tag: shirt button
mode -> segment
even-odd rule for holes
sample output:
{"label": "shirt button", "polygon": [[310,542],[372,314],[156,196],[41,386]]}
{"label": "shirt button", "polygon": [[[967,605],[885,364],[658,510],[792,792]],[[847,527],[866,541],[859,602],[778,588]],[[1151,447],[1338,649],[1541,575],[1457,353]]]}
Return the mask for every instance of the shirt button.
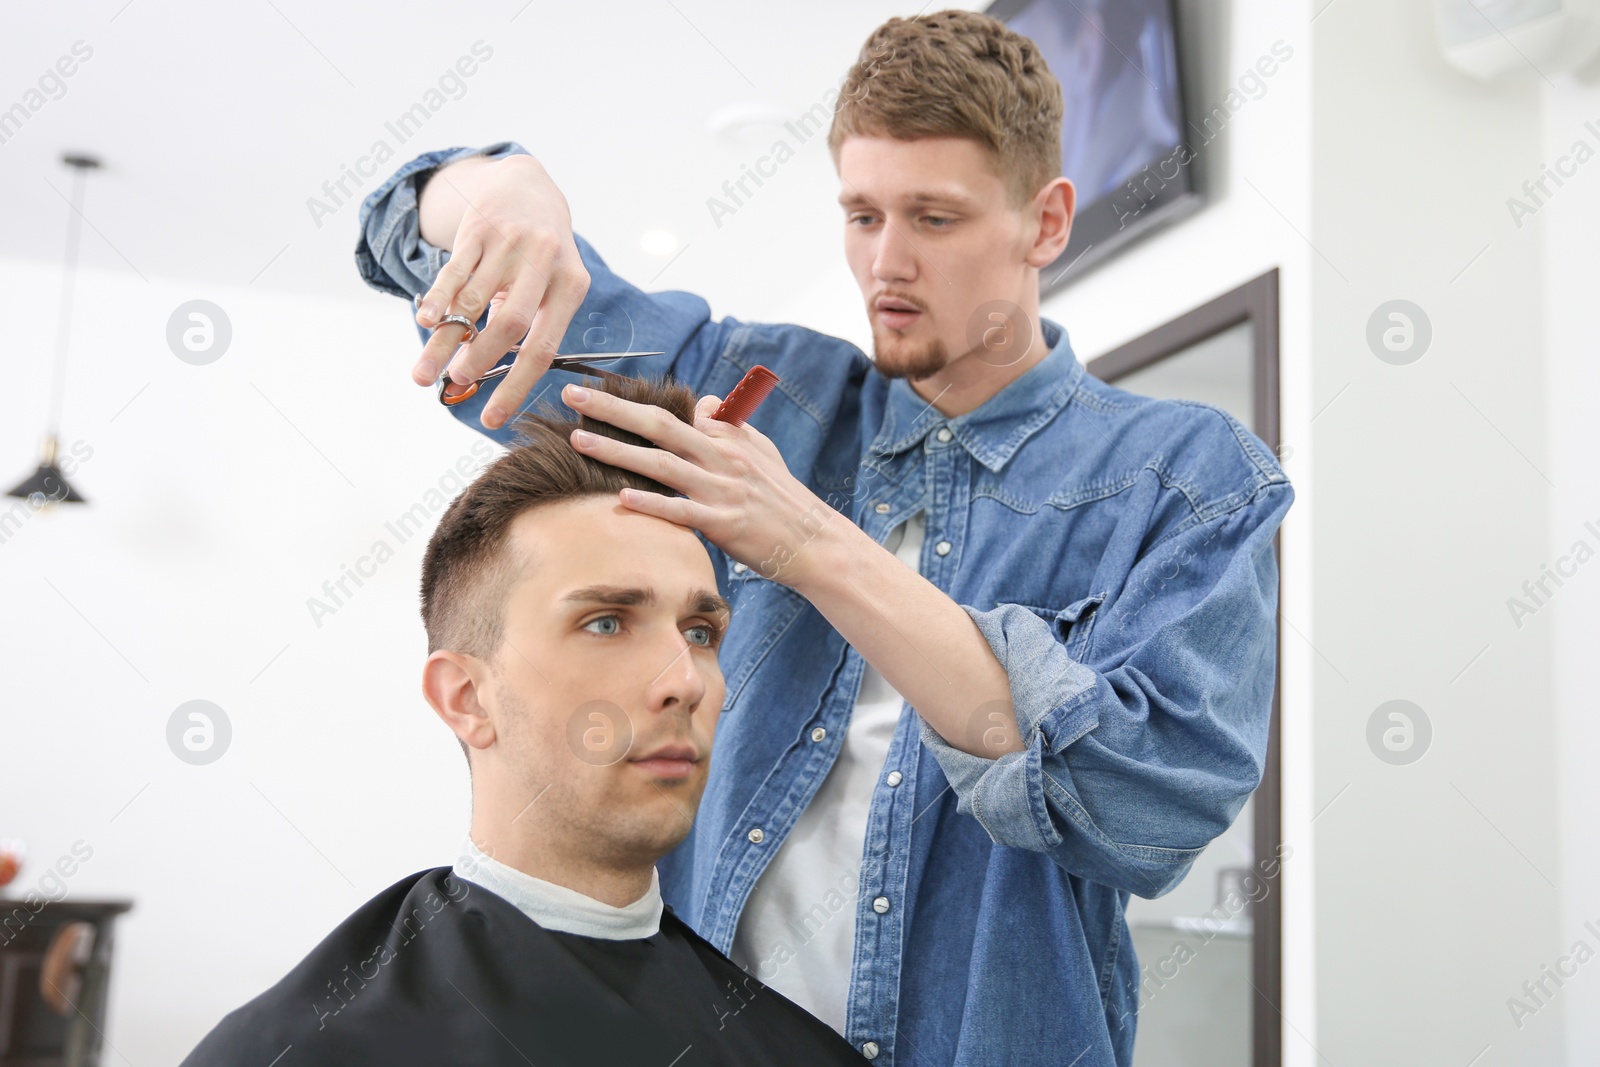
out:
{"label": "shirt button", "polygon": [[736,562],[733,566],[733,571],[736,573],[743,573],[748,570],[748,566],[740,562]]}
{"label": "shirt button", "polygon": [[861,1047],[864,1057],[868,1059],[875,1059],[879,1052],[879,1047],[877,1043],[873,1041],[867,1041]]}
{"label": "shirt button", "polygon": [[953,439],[953,433],[947,428],[940,428],[936,435],[938,440],[942,443],[946,443]]}
{"label": "shirt button", "polygon": [[890,902],[888,898],[883,896],[879,896],[873,900],[872,905],[874,911],[879,914],[883,914],[888,912],[890,908]]}
{"label": "shirt button", "polygon": [[942,557],[948,555],[952,548],[952,544],[948,541],[941,541],[936,544],[935,548],[936,554]]}
{"label": "shirt button", "polygon": [[890,505],[886,502],[880,502],[875,505],[875,511],[879,514],[887,514],[891,509]]}
{"label": "shirt button", "polygon": [[888,785],[892,787],[898,786],[903,779],[902,773],[897,770],[889,772],[886,780]]}
{"label": "shirt button", "polygon": [[747,835],[749,840],[753,843],[760,844],[764,839],[764,833],[762,829],[758,827],[750,830]]}
{"label": "shirt button", "polygon": [[810,735],[813,742],[820,742],[824,740],[826,736],[826,729],[821,727],[817,727],[812,730]]}

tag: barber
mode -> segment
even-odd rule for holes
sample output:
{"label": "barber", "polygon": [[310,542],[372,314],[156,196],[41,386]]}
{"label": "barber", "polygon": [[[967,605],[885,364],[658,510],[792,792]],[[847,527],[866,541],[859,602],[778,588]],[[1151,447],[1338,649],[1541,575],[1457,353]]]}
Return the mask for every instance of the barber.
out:
{"label": "barber", "polygon": [[[713,319],[705,299],[682,292],[645,293],[616,275],[571,226],[566,200],[539,162],[516,143],[430,152],[405,165],[363,203],[357,261],[369,285],[420,302],[416,383],[469,382],[509,360],[503,382],[453,409],[460,419],[505,442],[507,420],[535,396],[642,435],[658,449],[574,437],[585,455],[648,475],[682,495],[622,494],[624,506],[695,528],[705,537],[740,626],[719,657],[729,686],[711,776],[693,834],[659,864],[663,896],[698,932],[762,980],[823,1018],[875,1063],[1128,1065],[1132,1050],[1139,970],[1124,915],[1129,894],[1155,898],[1175,887],[1207,844],[1230,826],[1263,773],[1274,675],[1277,573],[1271,540],[1294,494],[1269,450],[1234,418],[1208,405],[1142,399],[1087,377],[1061,326],[1039,316],[1039,274],[1067,245],[1075,195],[1060,171],[1061,90],[1032,43],[987,16],[949,10],[880,26],[845,81],[828,139],[840,179],[845,253],[871,319],[875,354],[805,328]],[[670,373],[708,396],[691,426],[546,373],[553,354],[625,348],[666,354],[628,362],[628,373]],[[756,363],[783,379],[747,427],[708,418],[717,401]]]}

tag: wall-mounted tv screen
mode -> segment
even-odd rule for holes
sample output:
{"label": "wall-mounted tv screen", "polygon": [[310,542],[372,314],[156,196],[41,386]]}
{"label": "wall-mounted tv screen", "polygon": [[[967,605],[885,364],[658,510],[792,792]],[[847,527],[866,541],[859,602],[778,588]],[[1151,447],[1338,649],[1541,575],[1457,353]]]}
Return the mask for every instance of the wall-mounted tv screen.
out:
{"label": "wall-mounted tv screen", "polygon": [[1173,0],[999,0],[986,11],[1036,43],[1063,89],[1062,173],[1074,183],[1077,206],[1068,246],[1057,260],[1040,272],[1044,292],[1066,283],[1152,228],[1191,213],[1203,202],[1194,183],[1193,154],[1185,142],[1185,115]]}

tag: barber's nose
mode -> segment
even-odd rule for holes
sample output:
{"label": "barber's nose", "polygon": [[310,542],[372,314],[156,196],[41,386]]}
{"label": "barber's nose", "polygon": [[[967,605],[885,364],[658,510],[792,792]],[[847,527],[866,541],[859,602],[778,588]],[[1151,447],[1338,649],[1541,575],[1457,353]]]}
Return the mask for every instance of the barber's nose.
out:
{"label": "barber's nose", "polygon": [[909,241],[900,233],[897,227],[885,221],[877,237],[872,266],[874,277],[880,281],[891,282],[912,280],[916,277],[918,266],[916,251]]}

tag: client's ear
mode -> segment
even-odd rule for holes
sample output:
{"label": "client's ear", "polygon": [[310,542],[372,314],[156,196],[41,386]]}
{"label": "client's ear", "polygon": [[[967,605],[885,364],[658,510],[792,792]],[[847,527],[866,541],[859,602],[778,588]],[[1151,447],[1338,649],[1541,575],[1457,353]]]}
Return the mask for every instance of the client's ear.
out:
{"label": "client's ear", "polygon": [[481,660],[470,655],[442,649],[431,653],[424,666],[422,683],[423,695],[441,719],[459,739],[472,748],[485,749],[494,743],[496,735],[494,726],[487,709],[478,700],[479,688],[489,683],[490,667]]}

